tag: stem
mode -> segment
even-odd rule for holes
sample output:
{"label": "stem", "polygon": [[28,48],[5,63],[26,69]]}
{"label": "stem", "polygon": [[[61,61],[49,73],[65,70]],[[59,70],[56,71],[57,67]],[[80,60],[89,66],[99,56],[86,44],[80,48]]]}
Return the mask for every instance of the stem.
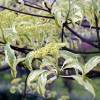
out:
{"label": "stem", "polygon": [[64,33],[65,35],[64,30],[64,25],[62,26],[61,37],[61,42],[64,42]]}
{"label": "stem", "polygon": [[28,74],[29,75],[28,73],[25,80],[25,87],[23,93],[22,100],[25,100],[26,97],[27,85]]}
{"label": "stem", "polygon": [[98,19],[95,13],[94,15],[96,27],[96,30],[98,42],[98,46],[100,47],[100,36],[98,26]]}

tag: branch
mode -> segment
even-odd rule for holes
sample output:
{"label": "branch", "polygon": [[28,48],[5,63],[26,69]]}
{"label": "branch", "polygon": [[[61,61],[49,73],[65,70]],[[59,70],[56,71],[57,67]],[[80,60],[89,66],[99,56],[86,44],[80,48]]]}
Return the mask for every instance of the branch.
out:
{"label": "branch", "polygon": [[44,16],[36,14],[32,14],[30,13],[24,12],[17,10],[16,10],[6,7],[0,5],[0,8],[6,9],[12,11],[23,14],[32,16],[44,18],[50,19],[54,19],[54,17],[50,16]]}
{"label": "branch", "polygon": [[47,6],[46,2],[44,2],[45,7],[48,9],[49,13],[51,13],[51,9]]}
{"label": "branch", "polygon": [[22,53],[23,53],[27,54],[28,52],[34,50],[32,49],[26,48],[22,48],[11,45],[10,45],[12,49],[13,49]]}
{"label": "branch", "polygon": [[73,53],[78,54],[100,54],[100,51],[92,51],[86,52],[73,50],[71,49],[66,47],[62,47],[61,50],[66,50]]}
{"label": "branch", "polygon": [[[10,45],[12,49],[13,49],[22,53],[23,53],[27,54],[28,52],[33,50],[34,49],[24,48],[25,47],[21,48],[16,46]],[[0,41],[0,43],[5,45],[7,43]]]}
{"label": "branch", "polygon": [[[38,6],[31,5],[27,3],[23,3],[25,4],[23,5],[33,8],[44,11],[49,12],[48,10],[41,7],[36,7]],[[20,4],[19,1],[18,3]]]}
{"label": "branch", "polygon": [[83,41],[92,46],[96,48],[100,49],[100,47],[97,45],[93,43],[81,36],[75,31],[69,27],[69,26],[65,24],[66,29],[67,29],[73,34],[79,38]]}
{"label": "branch", "polygon": [[[66,50],[73,53],[78,54],[96,54],[100,53],[100,51],[97,51],[85,52],[73,50],[69,48],[65,47],[63,47],[59,50]],[[22,48],[11,45],[11,48],[15,50],[26,54],[30,52],[31,51],[33,51],[33,49],[27,48]],[[0,43],[4,43],[3,44],[5,43],[0,41]]]}

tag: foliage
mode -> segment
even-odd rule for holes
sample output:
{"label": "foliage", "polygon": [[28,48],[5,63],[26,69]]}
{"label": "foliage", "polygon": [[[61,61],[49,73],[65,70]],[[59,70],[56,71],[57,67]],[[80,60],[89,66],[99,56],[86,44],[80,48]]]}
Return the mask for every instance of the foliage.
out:
{"label": "foliage", "polygon": [[[70,48],[71,48],[72,43],[69,43],[68,40],[74,41],[70,39],[73,36],[71,32],[67,31],[63,25],[66,23],[70,23],[71,28],[77,27],[76,23],[79,21],[81,23],[85,15],[91,24],[91,25],[95,25],[94,15],[96,15],[98,19],[99,20],[99,0],[95,0],[98,2],[96,2],[93,0],[84,0],[86,1],[80,0],[56,0],[55,2],[46,0],[43,1],[42,10],[46,8],[46,12],[34,9],[28,10],[31,8],[26,6],[25,7],[25,2],[22,0],[18,0],[20,4],[16,3],[16,0],[5,0],[7,1],[0,0],[0,6],[2,5],[11,9],[15,9],[15,13],[14,11],[5,10],[5,9],[0,12],[0,45],[1,43],[0,48],[4,50],[5,51],[5,55],[3,55],[1,59],[4,57],[6,59],[1,62],[5,61],[10,67],[11,71],[11,75],[12,75],[14,79],[12,82],[13,83],[12,87],[11,92],[15,93],[15,90],[19,90],[16,88],[19,86],[23,86],[23,80],[26,79],[22,76],[20,80],[18,78],[18,69],[17,71],[18,64],[22,64],[24,66],[18,66],[24,68],[30,71],[26,81],[27,85],[27,88],[33,93],[37,93],[42,96],[46,98],[47,90],[46,86],[49,84],[53,83],[56,79],[60,77],[64,77],[68,78],[71,77],[74,79],[87,90],[95,96],[94,88],[92,86],[88,80],[87,75],[90,71],[100,63],[100,55],[92,57],[89,61],[85,63],[82,59],[82,55],[72,53],[66,50],[63,50],[63,47]],[[28,12],[32,13],[33,12],[37,14],[48,16],[52,17],[53,19],[38,18],[35,16],[29,16],[28,14],[24,15],[23,14],[19,14],[20,10],[22,12]],[[75,75],[63,75],[64,71],[68,70],[69,69],[74,69],[75,73]],[[61,35],[63,32],[66,36],[67,35],[63,43],[61,41]],[[65,59],[61,66],[57,63],[59,63],[59,58]],[[82,42],[80,38],[75,38],[75,42]],[[76,48],[72,47],[75,51],[77,47],[78,50],[78,43],[75,43]],[[16,4],[17,8],[13,8],[14,3],[15,4]],[[27,52],[23,51],[21,53],[20,50],[24,50],[28,51]],[[98,26],[100,22],[98,21]],[[17,51],[19,48],[20,49],[19,51]],[[48,9],[49,13],[47,11]]]}

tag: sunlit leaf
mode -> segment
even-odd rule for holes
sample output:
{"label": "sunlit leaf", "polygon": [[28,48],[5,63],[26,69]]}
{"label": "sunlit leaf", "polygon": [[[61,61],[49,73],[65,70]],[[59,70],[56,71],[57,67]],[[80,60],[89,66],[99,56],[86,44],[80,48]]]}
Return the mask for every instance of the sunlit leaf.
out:
{"label": "sunlit leaf", "polygon": [[31,72],[28,77],[27,81],[27,85],[30,86],[32,82],[36,81],[39,77],[39,75],[40,75],[46,71],[47,70],[34,70],[36,71],[31,71]]}
{"label": "sunlit leaf", "polygon": [[84,85],[85,89],[89,91],[93,96],[94,98],[95,96],[95,91],[93,87],[88,80],[85,80]]}
{"label": "sunlit leaf", "polygon": [[51,77],[51,78],[47,80],[47,83],[51,84],[51,83],[57,79],[57,76],[55,76]]}
{"label": "sunlit leaf", "polygon": [[66,0],[56,0],[56,1],[53,6],[52,9],[52,11],[51,11],[55,18],[57,23],[58,23],[59,26],[63,26],[62,25],[66,20],[71,19],[73,22],[74,23],[78,21],[81,21],[83,16],[82,13],[82,11],[79,5],[77,5],[77,1],[72,0],[74,1]]}
{"label": "sunlit leaf", "polygon": [[65,50],[61,50],[63,51],[60,51],[60,56],[67,60],[67,59],[71,58],[69,59],[76,59],[80,57],[80,55],[79,54],[75,54]]}
{"label": "sunlit leaf", "polygon": [[85,75],[86,74],[90,71],[95,67],[98,66],[96,65],[100,63],[100,56],[94,56],[96,57],[92,57],[85,65],[84,70]]}
{"label": "sunlit leaf", "polygon": [[5,59],[6,61],[9,65],[11,69],[11,73],[13,77],[16,77],[17,72],[16,69],[16,57],[14,52],[11,48],[9,44],[8,43],[5,47]]}
{"label": "sunlit leaf", "polygon": [[37,91],[40,95],[45,96],[46,89],[45,85],[46,87],[47,79],[47,73],[43,73],[43,75],[42,73],[38,80],[38,81],[37,85],[38,83],[37,90]]}
{"label": "sunlit leaf", "polygon": [[55,66],[55,60],[56,62],[55,58],[48,56],[46,56],[46,57],[42,59],[42,64],[41,62],[40,68],[42,68],[48,66],[48,67],[51,66]]}
{"label": "sunlit leaf", "polygon": [[64,70],[62,69],[72,68],[77,69],[82,72],[83,72],[82,66],[78,61],[78,59],[80,56],[76,54],[71,53],[67,51],[63,51],[65,50],[61,51],[60,52],[60,56],[64,58],[65,60],[63,64],[61,69]]}
{"label": "sunlit leaf", "polygon": [[80,64],[76,61],[77,62],[73,61],[75,62],[70,62],[64,65],[63,65],[62,69],[72,68],[77,69],[83,73],[82,65]]}
{"label": "sunlit leaf", "polygon": [[21,80],[21,78],[15,78],[17,79],[13,79],[11,82],[11,84],[15,84],[14,85],[19,83]]}

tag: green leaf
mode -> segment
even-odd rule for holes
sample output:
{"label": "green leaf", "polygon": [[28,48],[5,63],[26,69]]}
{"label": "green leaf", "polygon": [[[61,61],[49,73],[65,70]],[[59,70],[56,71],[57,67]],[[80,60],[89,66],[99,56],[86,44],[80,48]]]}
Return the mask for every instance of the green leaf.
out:
{"label": "green leaf", "polygon": [[80,85],[83,85],[84,83],[83,77],[80,75],[72,75],[74,76],[69,76],[75,79]]}
{"label": "green leaf", "polygon": [[60,56],[64,58],[65,60],[62,66],[61,70],[68,68],[72,68],[77,69],[83,73],[82,65],[78,62],[78,57],[79,59],[80,55],[71,53],[71,52],[66,51],[62,50],[64,51],[60,51]]}
{"label": "green leaf", "polygon": [[60,51],[60,56],[67,60],[67,59],[72,58],[76,59],[80,57],[80,55],[79,54],[75,54],[65,50],[61,50],[63,51]]}
{"label": "green leaf", "polygon": [[[63,70],[68,68],[72,68],[77,69],[83,73],[83,68],[82,70],[81,63],[80,65],[77,61],[73,60],[72,62],[65,61],[62,67]],[[67,62],[67,63],[66,64],[66,62]]]}
{"label": "green leaf", "polygon": [[73,23],[77,22],[82,20],[83,17],[81,7],[80,9],[79,5],[73,4],[70,12],[72,12],[70,14],[70,18],[71,18]]}
{"label": "green leaf", "polygon": [[68,1],[64,0],[60,1],[62,0],[58,0],[53,4],[52,9],[52,11],[51,11],[55,18],[58,25],[61,26],[62,26],[62,24],[66,21],[66,17],[68,12]]}
{"label": "green leaf", "polygon": [[33,87],[39,94],[43,96],[45,96],[45,90],[46,92],[45,86],[47,82],[47,79],[48,71],[44,70],[34,70],[36,71],[32,71],[29,75],[27,81],[27,86],[31,88],[32,88],[32,86],[34,86],[34,83],[36,83],[35,86],[37,87],[34,87]]}
{"label": "green leaf", "polygon": [[57,79],[57,76],[55,76],[51,77],[51,78],[47,80],[47,83],[51,84],[51,83]]}
{"label": "green leaf", "polygon": [[39,75],[40,75],[46,71],[47,70],[34,70],[36,71],[31,71],[31,72],[28,77],[27,81],[27,85],[29,86],[33,83],[32,82],[36,81],[39,77]]}
{"label": "green leaf", "polygon": [[24,61],[26,59],[24,58],[19,58],[17,59],[16,60],[16,65],[19,63]]}
{"label": "green leaf", "polygon": [[11,49],[10,44],[6,44],[5,49],[4,47],[5,51],[5,61],[7,62],[11,69],[11,73],[14,78],[16,77],[17,73],[16,67],[18,63],[24,61],[26,59],[24,58],[18,58],[17,60],[13,49]]}
{"label": "green leaf", "polygon": [[51,66],[55,66],[55,64],[56,60],[52,57],[51,56],[47,56],[42,59],[42,64],[41,62],[40,68],[42,68],[46,66],[49,66],[47,67]]}
{"label": "green leaf", "polygon": [[95,91],[93,87],[88,80],[85,80],[84,85],[85,89],[89,91],[93,96],[94,98],[95,96]]}
{"label": "green leaf", "polygon": [[80,75],[75,76],[74,74],[73,76],[70,76],[73,78],[81,85],[93,95],[94,98],[95,96],[95,92],[93,87],[86,78],[85,80],[84,77]]}
{"label": "green leaf", "polygon": [[94,56],[96,57],[92,57],[85,65],[84,70],[85,75],[86,74],[90,71],[95,67],[98,66],[96,65],[100,63],[100,56]]}
{"label": "green leaf", "polygon": [[5,59],[8,64],[9,65],[11,69],[11,73],[13,77],[16,77],[17,72],[16,69],[16,57],[14,51],[14,49],[13,51],[8,43],[5,47]]}
{"label": "green leaf", "polygon": [[28,53],[25,60],[25,64],[27,68],[31,71],[32,69],[32,64],[33,56],[30,52],[29,55]]}
{"label": "green leaf", "polygon": [[55,18],[57,23],[58,23],[59,26],[63,26],[62,25],[66,20],[71,19],[74,23],[78,21],[82,20],[83,14],[82,16],[82,11],[80,7],[77,3],[79,1],[74,0],[76,1],[72,0],[74,1],[66,0],[56,0],[56,1],[52,7],[51,13],[53,14]]}
{"label": "green leaf", "polygon": [[11,83],[13,85],[15,85],[16,83],[16,85],[20,83],[22,79],[20,78],[16,78],[12,80]]}
{"label": "green leaf", "polygon": [[41,95],[45,97],[46,88],[45,88],[47,81],[47,73],[43,73],[43,75],[42,73],[38,80],[38,81],[37,85],[38,83],[37,88],[37,92]]}

